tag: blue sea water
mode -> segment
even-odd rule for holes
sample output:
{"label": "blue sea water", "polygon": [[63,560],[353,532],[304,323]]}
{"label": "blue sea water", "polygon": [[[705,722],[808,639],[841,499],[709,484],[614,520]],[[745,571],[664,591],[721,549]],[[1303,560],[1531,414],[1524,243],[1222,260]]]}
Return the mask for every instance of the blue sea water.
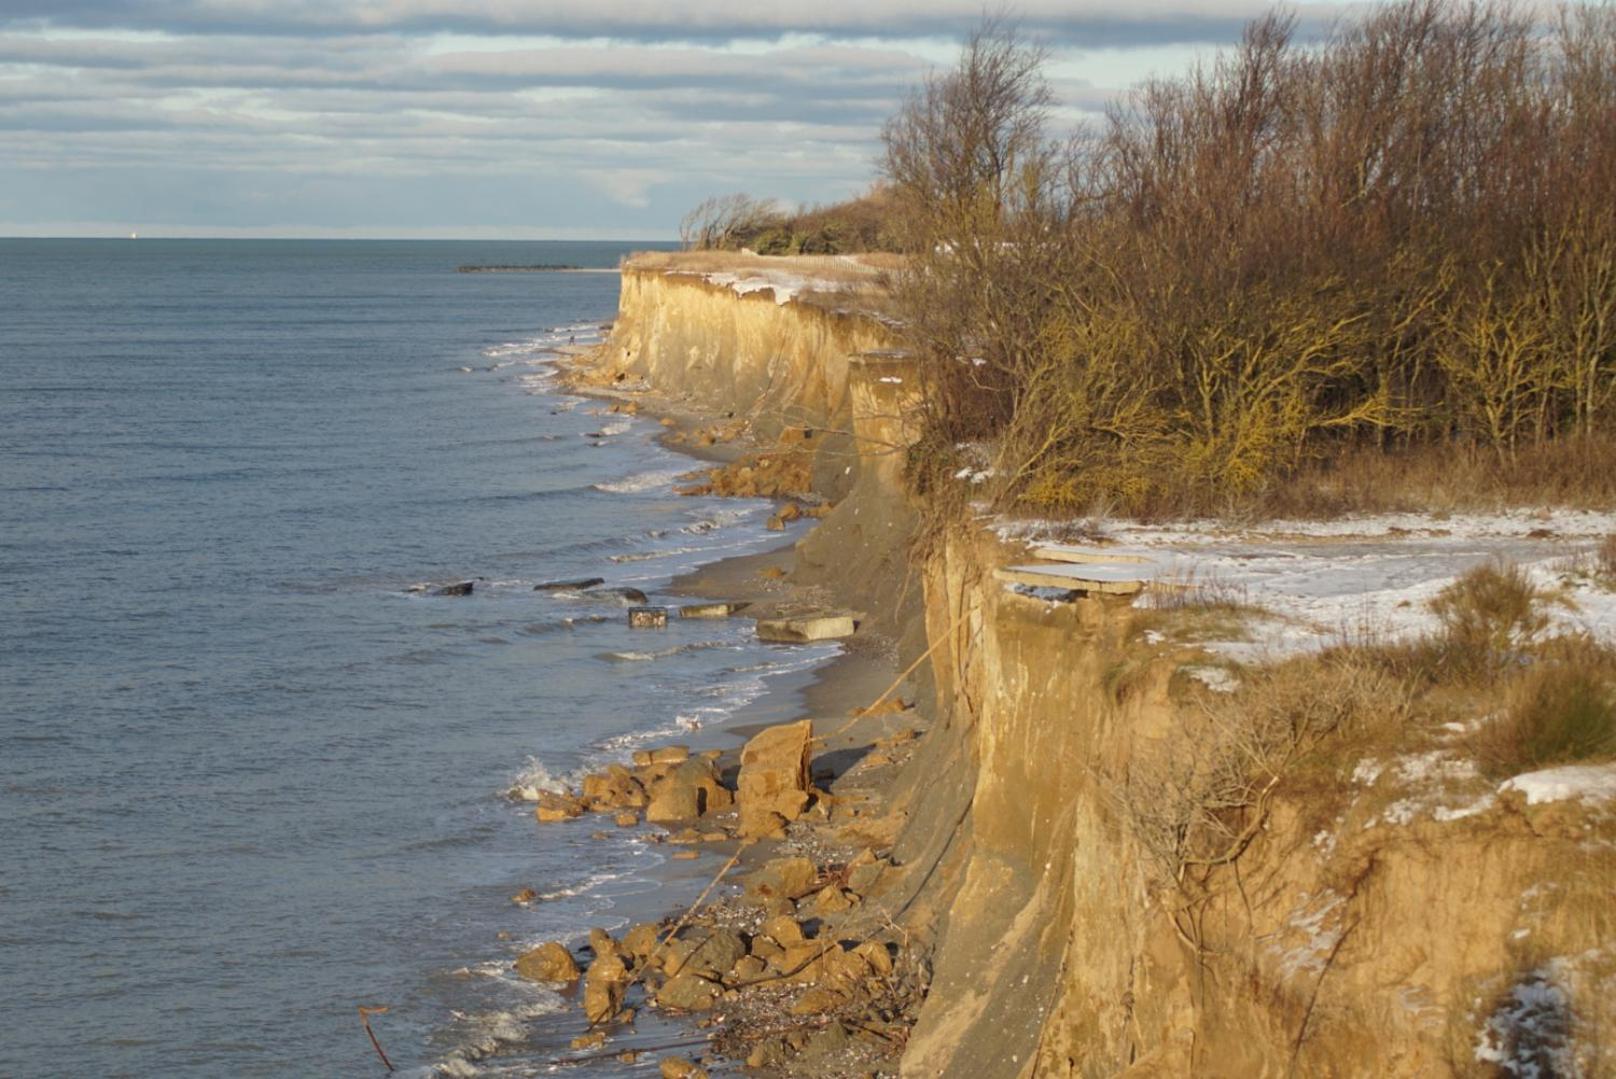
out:
{"label": "blue sea water", "polygon": [[[376,1075],[379,1066],[357,1023],[358,1004],[388,1005],[376,1024],[396,1065],[416,1069],[506,1056],[560,1000],[509,978],[509,961],[525,943],[579,933],[649,881],[660,855],[630,831],[591,841],[588,823],[540,829],[510,789],[536,786],[684,728],[720,723],[779,673],[816,657],[755,644],[742,623],[678,623],[653,638],[630,630],[614,599],[534,592],[537,581],[595,575],[655,592],[676,571],[765,545],[765,504],[675,497],[671,478],[690,464],[653,444],[654,422],[610,415],[553,391],[546,366],[557,344],[595,341],[616,307],[616,274],[456,274],[458,264],[566,263],[609,269],[630,245],[543,243],[0,240],[0,1075]],[[407,591],[470,578],[479,583],[467,599]],[[548,899],[520,909],[508,897],[528,885]]]}

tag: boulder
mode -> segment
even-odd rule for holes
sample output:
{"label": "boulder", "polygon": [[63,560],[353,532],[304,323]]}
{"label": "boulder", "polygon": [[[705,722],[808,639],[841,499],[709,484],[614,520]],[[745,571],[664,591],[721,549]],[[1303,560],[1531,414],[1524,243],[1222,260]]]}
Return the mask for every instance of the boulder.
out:
{"label": "boulder", "polygon": [[801,643],[849,637],[857,630],[857,623],[851,614],[839,613],[823,613],[780,618],[758,619],[756,623],[756,633],[760,640],[781,643]]}
{"label": "boulder", "polygon": [[694,819],[699,816],[701,811],[700,793],[696,787],[670,783],[665,780],[654,785],[650,793],[650,798],[645,814],[646,821],[653,823],[670,823]]}
{"label": "boulder", "polygon": [[614,820],[616,825],[621,828],[635,827],[639,822],[639,814],[632,810],[622,810],[616,814]]}
{"label": "boulder", "polygon": [[783,947],[801,944],[807,940],[798,921],[789,915],[778,915],[765,921],[759,930],[759,934]]}
{"label": "boulder", "polygon": [[886,944],[872,940],[862,943],[853,949],[853,954],[857,955],[870,969],[872,973],[882,977],[889,976],[894,969],[891,955]]}
{"label": "boulder", "polygon": [[465,581],[440,587],[434,590],[431,594],[435,596],[454,597],[471,596],[475,588],[475,581]]}
{"label": "boulder", "polygon": [[660,1074],[663,1079],[707,1079],[707,1073],[702,1069],[684,1058],[671,1057],[660,1060]]}
{"label": "boulder", "polygon": [[778,829],[777,817],[786,821],[798,819],[808,804],[811,790],[810,763],[812,723],[809,719],[768,728],[751,738],[741,750],[737,795],[741,834],[745,837],[763,837]]}
{"label": "boulder", "polygon": [[731,970],[723,979],[725,985],[731,987],[743,986],[763,976],[767,970],[767,964],[764,959],[754,955],[748,955],[739,960]]}
{"label": "boulder", "polygon": [[626,932],[621,941],[622,948],[638,962],[644,962],[656,948],[660,932],[659,927],[652,923],[643,923],[635,926]]}
{"label": "boulder", "polygon": [[587,775],[582,783],[582,795],[595,809],[643,808],[648,800],[644,788],[638,779],[621,765],[611,765],[606,772]]}
{"label": "boulder", "polygon": [[689,759],[690,752],[687,746],[674,745],[645,750],[634,751],[633,758],[636,767],[649,767],[655,765],[678,765]]}
{"label": "boulder", "polygon": [[580,970],[567,948],[558,942],[547,942],[517,957],[515,968],[519,976],[530,981],[568,983],[578,980]]}
{"label": "boulder", "polygon": [[771,860],[747,878],[747,891],[758,898],[767,899],[777,897],[796,899],[817,889],[818,873],[814,863],[806,857],[797,856]]}
{"label": "boulder", "polygon": [[715,763],[707,758],[693,758],[685,761],[651,784],[647,820],[657,822],[689,820],[701,815],[729,808],[733,803],[733,794],[721,783]]}
{"label": "boulder", "polygon": [[604,583],[604,578],[595,577],[571,580],[543,582],[534,586],[534,591],[580,591],[594,587]]}
{"label": "boulder", "polygon": [[583,1006],[586,1018],[591,1025],[604,1022],[617,1014],[621,1007],[624,989],[623,983],[616,981],[601,980],[585,982]]}
{"label": "boulder", "polygon": [[584,811],[584,804],[578,799],[566,794],[545,791],[540,793],[535,811],[535,818],[542,823],[556,822],[581,816]]}
{"label": "boulder", "polygon": [[833,1011],[846,1003],[847,997],[839,992],[828,987],[818,986],[806,991],[789,1009],[790,1014],[797,1016],[806,1016],[826,1014]]}
{"label": "boulder", "polygon": [[663,968],[670,977],[690,972],[715,981],[728,973],[747,952],[746,944],[738,933],[730,929],[698,927],[684,930],[664,951]]}
{"label": "boulder", "polygon": [[610,957],[615,957],[621,959],[624,953],[617,941],[604,930],[597,927],[590,929],[588,937],[590,947],[598,960]]}
{"label": "boulder", "polygon": [[688,1011],[700,1011],[712,1008],[723,991],[722,986],[695,973],[686,973],[671,978],[657,991],[656,1000],[662,1006]]}

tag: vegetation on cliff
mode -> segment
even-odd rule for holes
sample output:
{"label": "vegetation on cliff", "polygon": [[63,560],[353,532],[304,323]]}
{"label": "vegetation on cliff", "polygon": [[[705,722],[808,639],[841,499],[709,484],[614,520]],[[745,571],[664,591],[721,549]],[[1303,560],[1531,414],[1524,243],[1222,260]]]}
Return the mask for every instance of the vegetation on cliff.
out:
{"label": "vegetation on cliff", "polygon": [[970,39],[956,68],[922,86],[887,127],[884,168],[909,261],[897,284],[910,341],[929,361],[931,474],[952,474],[959,443],[993,444],[1000,501],[1067,511],[1202,512],[1272,495],[1284,480],[1342,460],[1391,476],[1384,461],[1440,458],[1425,480],[1459,462],[1483,490],[1576,475],[1582,497],[1612,498],[1612,426],[1616,419],[1616,123],[1616,11],[1571,5],[1548,26],[1502,5],[1410,0],[1344,23],[1316,48],[1297,44],[1291,19],[1273,14],[1250,25],[1237,49],[1184,76],[1146,82],[1093,127],[1056,139],[1038,50],[992,22]]}
{"label": "vegetation on cliff", "polygon": [[893,250],[897,241],[891,195],[879,184],[858,197],[829,205],[786,209],[777,202],[740,193],[710,197],[689,211],[680,223],[680,240],[685,250],[750,251],[760,255],[821,255]]}

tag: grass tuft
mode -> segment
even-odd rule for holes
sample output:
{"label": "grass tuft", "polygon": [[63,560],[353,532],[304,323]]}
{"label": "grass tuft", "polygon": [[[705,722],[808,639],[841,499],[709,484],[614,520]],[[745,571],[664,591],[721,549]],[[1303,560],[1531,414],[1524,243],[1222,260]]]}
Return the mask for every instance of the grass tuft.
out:
{"label": "grass tuft", "polygon": [[1533,584],[1526,572],[1517,565],[1500,561],[1476,567],[1442,590],[1429,604],[1442,625],[1441,643],[1450,664],[1461,669],[1480,671],[1496,669],[1537,640],[1550,621],[1544,608],[1554,597]]}
{"label": "grass tuft", "polygon": [[1481,727],[1475,735],[1475,751],[1483,773],[1497,780],[1551,766],[1616,757],[1616,659],[1609,650],[1585,641],[1561,642],[1507,688],[1503,713]]}

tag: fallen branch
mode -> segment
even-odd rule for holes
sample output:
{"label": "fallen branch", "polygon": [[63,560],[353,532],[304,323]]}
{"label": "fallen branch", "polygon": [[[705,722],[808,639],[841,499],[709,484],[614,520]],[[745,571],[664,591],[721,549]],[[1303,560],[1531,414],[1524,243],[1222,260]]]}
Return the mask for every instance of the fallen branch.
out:
{"label": "fallen branch", "polygon": [[358,1011],[363,1027],[375,1051],[388,1072],[392,1073],[396,1070],[388,1058],[372,1029],[369,1020],[371,1014],[386,1014],[390,1009],[386,1006],[366,1006],[360,1005]]}
{"label": "fallen branch", "polygon": [[646,1046],[625,1046],[621,1048],[609,1048],[581,1054],[553,1058],[544,1063],[545,1067],[559,1067],[617,1058],[628,1052],[640,1055],[665,1052],[672,1050],[702,1047],[711,1043],[707,1036],[694,1039],[687,1039]]}
{"label": "fallen branch", "polygon": [[969,614],[968,609],[956,619],[946,632],[901,673],[889,687],[869,705],[857,711],[846,724],[830,734],[817,737],[811,741],[824,746],[851,728],[858,720],[871,712],[882,704],[944,643],[952,640],[954,633]]}

